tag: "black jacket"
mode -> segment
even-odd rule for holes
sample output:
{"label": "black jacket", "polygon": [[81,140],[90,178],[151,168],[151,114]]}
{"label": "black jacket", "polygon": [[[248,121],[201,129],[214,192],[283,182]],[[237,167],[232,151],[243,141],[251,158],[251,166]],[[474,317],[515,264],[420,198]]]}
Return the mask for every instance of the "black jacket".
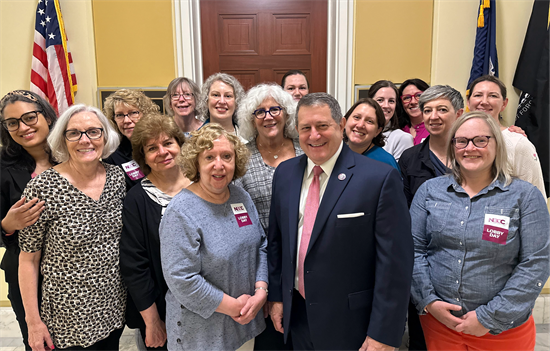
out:
{"label": "black jacket", "polygon": [[159,228],[162,208],[150,198],[139,183],[129,191],[125,199],[123,211],[123,226],[120,243],[120,261],[121,273],[129,292],[126,316],[127,325],[131,328],[137,328],[144,327],[144,322],[139,312],[148,308],[155,302],[160,317],[164,322],[166,309],[165,295],[168,289],[162,273],[160,254]]}
{"label": "black jacket", "polygon": [[[12,205],[19,200],[27,184],[31,179],[31,172],[2,164],[1,168],[0,189],[1,187],[0,200],[0,218],[4,219]],[[2,230],[1,239],[2,246],[6,246],[6,251],[1,262],[0,266],[5,272],[5,279],[7,283],[14,284],[18,284],[18,267],[20,250],[18,244],[18,231],[9,236],[5,236],[5,234]]]}
{"label": "black jacket", "polygon": [[404,190],[407,200],[409,208],[415,195],[415,194],[419,187],[426,181],[436,177],[436,174],[434,166],[430,158],[429,139],[429,135],[423,142],[404,151],[398,163],[401,169],[401,172],[404,185]]}
{"label": "black jacket", "polygon": [[135,185],[139,183],[141,179],[132,180],[122,166],[125,163],[129,162],[133,160],[132,155],[132,146],[130,140],[123,135],[119,146],[115,152],[103,161],[109,164],[116,165],[122,168],[125,174],[126,190],[128,191]]}

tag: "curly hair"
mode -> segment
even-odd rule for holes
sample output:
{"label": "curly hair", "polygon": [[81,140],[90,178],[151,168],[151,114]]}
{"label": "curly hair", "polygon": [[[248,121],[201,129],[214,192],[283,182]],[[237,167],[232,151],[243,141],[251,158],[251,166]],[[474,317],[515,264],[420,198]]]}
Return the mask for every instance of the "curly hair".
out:
{"label": "curly hair", "polygon": [[156,104],[140,90],[120,89],[108,96],[104,104],[104,111],[105,115],[109,120],[115,129],[120,133],[114,117],[116,107],[120,104],[137,108],[142,114],[142,115],[160,111],[160,107]]}
{"label": "curly hair", "polygon": [[169,138],[174,138],[180,147],[185,143],[185,137],[183,133],[176,124],[173,119],[159,113],[154,112],[149,114],[145,114],[135,125],[133,133],[130,139],[132,146],[132,156],[146,175],[151,172],[151,168],[146,164],[144,148],[147,142],[152,139],[155,140],[164,134]]}
{"label": "curly hair", "polygon": [[[0,157],[3,166],[8,166],[32,172],[36,169],[36,161],[21,145],[14,141],[9,132],[4,128],[0,128],[0,141],[2,146],[0,152]],[[0,102],[0,119],[5,120],[4,111],[5,107],[19,101],[36,105],[36,110],[39,110],[49,124],[49,131],[53,129],[57,121],[57,115],[53,107],[44,99],[37,94],[33,92],[25,90],[15,90],[6,94]],[[49,163],[53,165],[57,163],[46,141],[44,146],[49,158]]]}
{"label": "curly hair", "polygon": [[[376,118],[377,124],[377,128],[384,128],[385,122],[385,117],[382,109],[378,103],[374,99],[370,98],[362,98],[355,103],[347,112],[344,117],[346,120],[346,124],[352,114],[357,107],[363,104],[369,105],[375,109]],[[381,131],[377,136],[373,138],[372,143],[377,146],[381,147],[385,146],[385,137]],[[349,141],[344,128],[344,132],[343,134],[344,138],[344,142]]]}
{"label": "curly hair", "polygon": [[235,153],[235,169],[232,181],[241,178],[246,172],[246,167],[250,155],[248,149],[242,141],[236,136],[226,131],[218,123],[209,123],[198,130],[191,133],[191,137],[184,145],[181,151],[178,161],[183,169],[186,177],[193,182],[198,182],[200,178],[200,174],[198,158],[201,153],[206,150],[211,150],[215,146],[213,142],[223,136],[233,145]]}
{"label": "curly hair", "polygon": [[285,121],[284,136],[292,139],[299,137],[295,127],[295,119],[296,103],[290,94],[286,93],[279,85],[273,84],[259,84],[248,91],[245,97],[242,101],[237,115],[237,119],[239,127],[239,135],[246,140],[250,140],[257,136],[258,132],[255,123],[255,118],[253,113],[264,100],[268,98],[272,98],[283,108]]}
{"label": "curly hair", "polygon": [[[163,101],[166,111],[169,116],[174,116],[174,112],[171,105],[171,95],[176,93],[178,87],[182,87],[183,91],[183,85],[187,85],[189,89],[193,95],[196,101],[200,94],[200,89],[196,83],[192,80],[188,78],[184,77],[179,77],[172,80],[167,88],[166,94],[163,97]],[[195,104],[195,115],[197,115],[197,109],[196,111],[197,106]]]}
{"label": "curly hair", "polygon": [[199,118],[204,122],[210,118],[210,113],[208,103],[210,90],[213,83],[219,81],[223,82],[229,85],[233,88],[235,97],[235,109],[234,113],[232,117],[233,123],[237,122],[236,120],[240,102],[244,98],[245,92],[242,86],[239,82],[234,76],[224,73],[216,73],[212,75],[203,83],[200,96],[197,102],[197,109],[199,113]]}

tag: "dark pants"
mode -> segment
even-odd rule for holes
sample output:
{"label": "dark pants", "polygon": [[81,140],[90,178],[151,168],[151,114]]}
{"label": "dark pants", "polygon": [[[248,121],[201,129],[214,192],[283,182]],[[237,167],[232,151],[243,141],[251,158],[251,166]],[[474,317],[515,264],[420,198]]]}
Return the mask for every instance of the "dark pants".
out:
{"label": "dark pants", "polygon": [[412,302],[411,299],[409,303],[408,314],[408,322],[409,344],[409,351],[426,351],[427,349],[422,328],[416,307]]}
{"label": "dark pants", "polygon": [[[266,329],[259,335],[255,339],[254,350],[258,351],[262,350],[293,350],[292,345],[290,334],[285,345],[284,343],[284,337],[283,333],[276,331],[272,321],[269,316],[265,319],[266,325]],[[263,313],[261,310],[259,313]]]}
{"label": "dark pants", "polygon": [[23,305],[20,291],[18,283],[8,283],[8,299],[9,299],[19,325],[23,340],[24,345],[26,351],[30,351],[32,350],[28,343],[28,330],[27,325],[25,319],[25,313]]}
{"label": "dark pants", "polygon": [[293,346],[295,350],[314,350],[314,347],[311,338],[307,317],[306,303],[304,299],[296,289],[294,288],[291,314],[290,325],[290,335],[292,339]]}
{"label": "dark pants", "polygon": [[[146,346],[146,349],[149,350],[158,350],[162,351],[167,350],[167,342],[165,342],[165,343],[163,346],[155,348],[149,347]],[[145,341],[146,335],[146,329],[144,326],[139,328],[141,337],[142,337],[144,345],[146,345]]]}
{"label": "dark pants", "polygon": [[86,348],[78,346],[69,347],[62,350],[80,351],[82,350],[91,351],[96,351],[94,350],[103,351],[110,351],[119,350],[119,340],[123,332],[124,328],[120,328],[111,332],[108,337],[104,339],[99,341],[92,345]]}

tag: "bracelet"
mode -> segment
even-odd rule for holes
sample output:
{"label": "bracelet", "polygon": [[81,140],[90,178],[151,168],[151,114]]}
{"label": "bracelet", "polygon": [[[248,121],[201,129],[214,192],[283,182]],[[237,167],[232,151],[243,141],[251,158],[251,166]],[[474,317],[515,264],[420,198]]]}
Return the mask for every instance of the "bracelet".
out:
{"label": "bracelet", "polygon": [[266,296],[268,293],[268,289],[263,287],[257,287],[254,292],[256,293],[258,290],[263,290],[266,292]]}

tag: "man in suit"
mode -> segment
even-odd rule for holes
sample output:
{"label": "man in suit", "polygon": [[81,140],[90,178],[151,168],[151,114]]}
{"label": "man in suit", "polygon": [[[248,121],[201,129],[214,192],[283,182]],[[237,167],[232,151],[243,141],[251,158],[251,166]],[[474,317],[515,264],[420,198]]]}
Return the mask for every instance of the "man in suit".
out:
{"label": "man in suit", "polygon": [[342,141],[345,122],[337,101],[327,93],[313,93],[302,98],[297,106],[296,123],[301,147],[306,154],[282,163],[275,170],[270,215],[268,249],[270,314],[277,330],[285,333],[285,341],[291,333],[294,349],[389,350],[400,345],[405,323],[413,264],[413,247],[408,209],[400,177],[395,168],[352,152]]}

